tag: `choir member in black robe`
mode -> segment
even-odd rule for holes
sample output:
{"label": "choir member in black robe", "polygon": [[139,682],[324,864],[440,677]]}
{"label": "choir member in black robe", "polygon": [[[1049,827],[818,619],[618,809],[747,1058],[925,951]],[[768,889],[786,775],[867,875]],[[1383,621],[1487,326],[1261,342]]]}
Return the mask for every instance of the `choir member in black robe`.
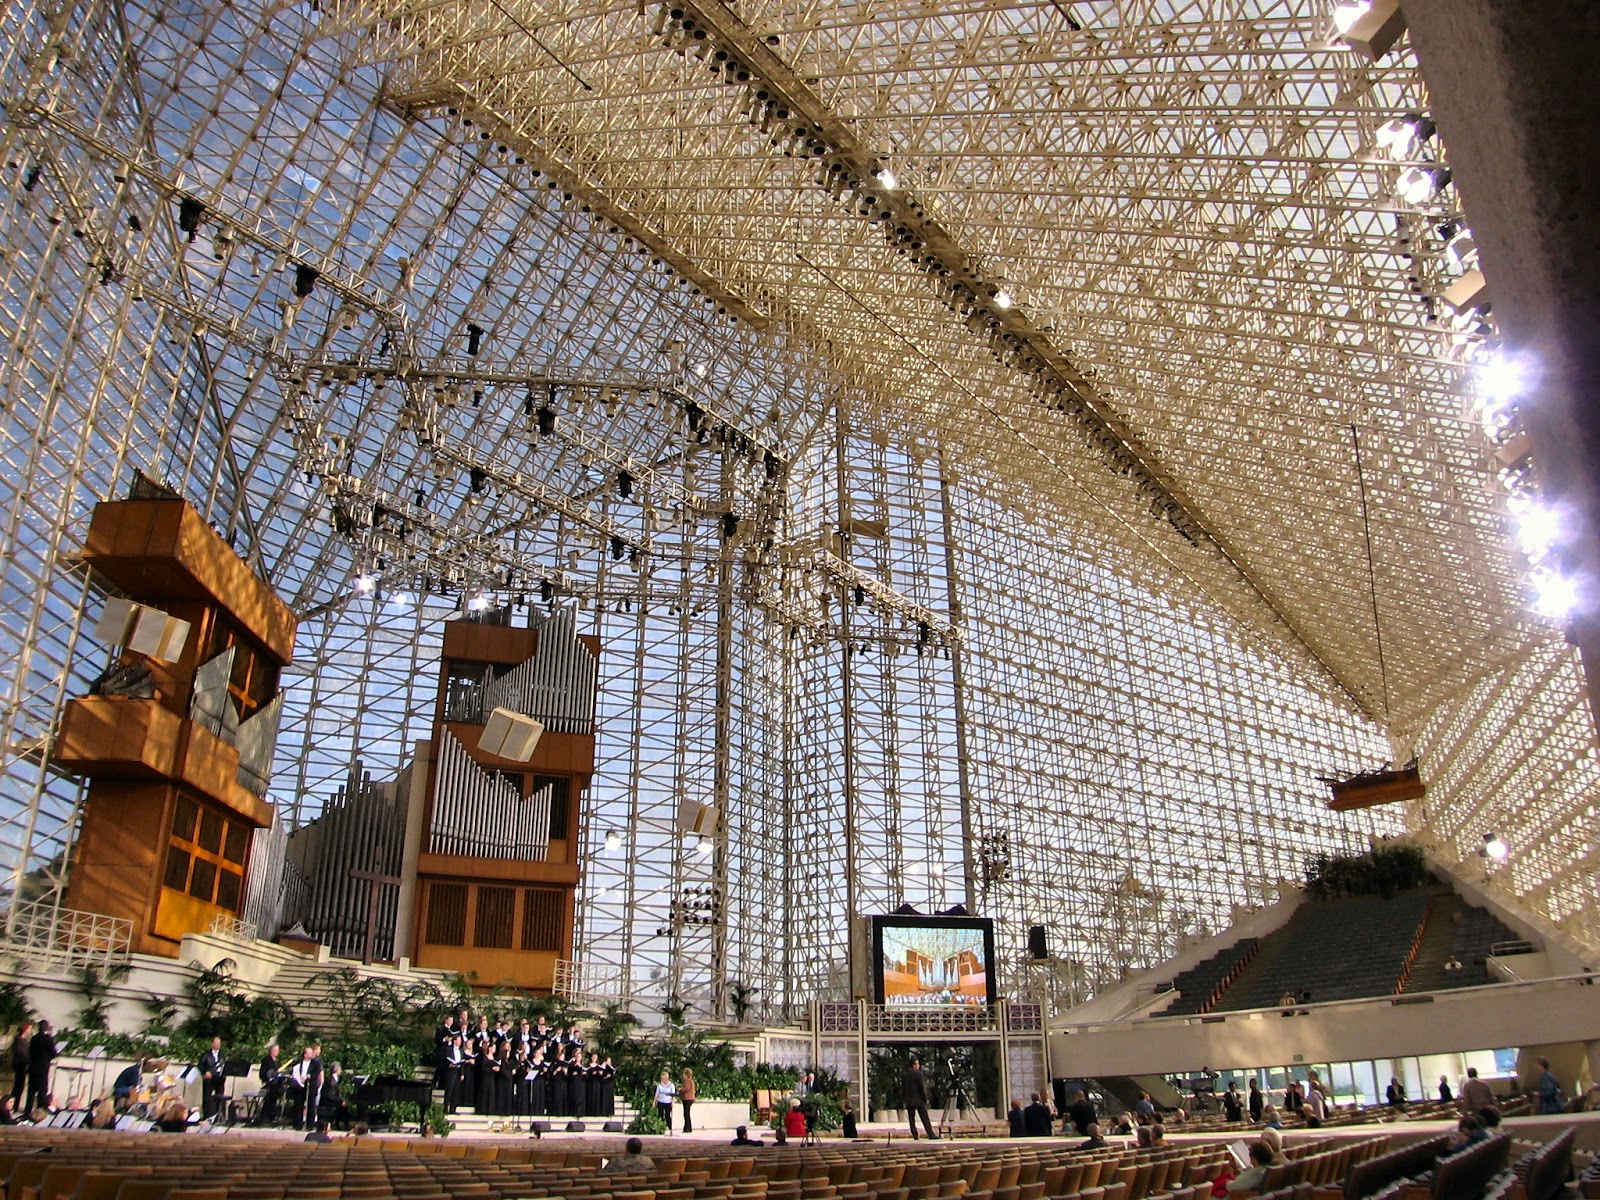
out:
{"label": "choir member in black robe", "polygon": [[476,1055],[476,1083],[475,1112],[481,1115],[493,1114],[495,1105],[495,1083],[498,1073],[498,1068],[495,1060],[492,1038],[479,1043],[480,1047]]}
{"label": "choir member in black robe", "polygon": [[502,1116],[514,1115],[513,1096],[514,1084],[511,1045],[508,1040],[499,1044],[495,1059],[496,1065],[495,1088],[495,1114]]}
{"label": "choir member in black robe", "polygon": [[547,1098],[548,1112],[549,1116],[565,1116],[567,1109],[568,1087],[568,1067],[558,1051],[549,1068],[549,1088]]}
{"label": "choir member in black robe", "polygon": [[574,1118],[583,1117],[586,1100],[586,1071],[581,1054],[572,1048],[569,1052],[569,1081],[567,1115]]}
{"label": "choir member in black robe", "polygon": [[586,1097],[585,1116],[598,1117],[604,1115],[602,1094],[603,1088],[602,1070],[598,1054],[591,1054],[586,1069]]}
{"label": "choir member in black robe", "polygon": [[615,1117],[615,1087],[614,1080],[616,1073],[616,1069],[609,1055],[601,1062],[601,1102],[599,1116],[608,1118]]}
{"label": "choir member in black robe", "polygon": [[447,1113],[455,1114],[462,1102],[465,1080],[469,1074],[471,1067],[464,1053],[462,1037],[458,1034],[452,1038],[445,1057],[443,1071],[445,1094],[444,1104]]}
{"label": "choir member in black robe", "polygon": [[543,1048],[536,1047],[530,1059],[529,1072],[529,1112],[532,1117],[543,1117],[547,1111],[547,1082],[548,1069]]}

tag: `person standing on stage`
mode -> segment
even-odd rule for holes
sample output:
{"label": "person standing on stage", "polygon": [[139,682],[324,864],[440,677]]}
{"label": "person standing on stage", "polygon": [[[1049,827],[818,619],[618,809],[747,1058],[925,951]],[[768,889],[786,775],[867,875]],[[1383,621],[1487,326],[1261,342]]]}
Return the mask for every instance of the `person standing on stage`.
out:
{"label": "person standing on stage", "polygon": [[658,1112],[669,1135],[672,1131],[672,1113],[673,1101],[677,1094],[677,1088],[673,1083],[669,1073],[663,1071],[654,1095]]}
{"label": "person standing on stage", "polygon": [[536,1042],[530,1060],[528,1071],[528,1097],[529,1115],[536,1118],[544,1116],[547,1111],[547,1087],[546,1082],[548,1071],[543,1045]]}
{"label": "person standing on stage", "polygon": [[461,1102],[463,1087],[463,1079],[467,1069],[463,1049],[463,1038],[458,1034],[451,1039],[441,1064],[441,1074],[444,1090],[444,1104],[447,1114],[455,1114]]}
{"label": "person standing on stage", "polygon": [[58,1052],[49,1021],[41,1019],[29,1043],[27,1114],[31,1114],[37,1109],[44,1108],[50,1097],[49,1079],[52,1063]]}
{"label": "person standing on stage", "polygon": [[299,1128],[309,1131],[315,1128],[318,1117],[317,1112],[323,1073],[323,1066],[320,1056],[320,1045],[313,1044],[304,1048],[302,1059],[296,1064],[293,1074],[294,1080],[303,1090],[296,1123]]}
{"label": "person standing on stage", "polygon": [[509,1039],[499,1043],[495,1053],[495,1115],[509,1116],[514,1114],[514,1066],[512,1058],[512,1046]]}
{"label": "person standing on stage", "polygon": [[685,1067],[682,1073],[679,1091],[679,1097],[683,1112],[683,1133],[693,1133],[691,1111],[693,1103],[697,1097],[697,1086],[692,1068]]}
{"label": "person standing on stage", "polygon": [[924,1128],[930,1140],[937,1140],[928,1111],[926,1085],[919,1059],[913,1059],[903,1074],[902,1079],[903,1102],[914,1140],[918,1138],[916,1119],[920,1113]]}
{"label": "person standing on stage", "polygon": [[601,1062],[601,1103],[599,1115],[603,1117],[610,1118],[615,1116],[615,1086],[614,1081],[617,1070],[610,1055]]}
{"label": "person standing on stage", "polygon": [[21,1104],[28,1079],[31,1035],[34,1029],[34,1021],[25,1019],[19,1026],[11,1047],[11,1060],[14,1076],[11,1094],[12,1104],[14,1109]]}
{"label": "person standing on stage", "polygon": [[445,1088],[445,1071],[450,1049],[457,1032],[454,1023],[455,1019],[453,1015],[445,1014],[441,1026],[436,1029],[434,1038],[435,1056],[434,1088]]}
{"label": "person standing on stage", "polygon": [[261,1103],[257,1118],[257,1124],[266,1126],[277,1121],[284,1084],[282,1080],[280,1058],[281,1047],[275,1043],[268,1046],[266,1053],[257,1070],[261,1093]]}
{"label": "person standing on stage", "polygon": [[214,1120],[222,1113],[226,1085],[225,1064],[222,1052],[222,1042],[220,1037],[212,1037],[210,1048],[201,1055],[198,1067],[202,1076],[202,1120]]}

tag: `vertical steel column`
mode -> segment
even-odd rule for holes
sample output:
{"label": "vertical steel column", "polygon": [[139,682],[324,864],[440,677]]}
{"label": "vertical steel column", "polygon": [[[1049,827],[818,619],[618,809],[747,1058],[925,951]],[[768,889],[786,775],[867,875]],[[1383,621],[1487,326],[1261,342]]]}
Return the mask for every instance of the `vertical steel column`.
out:
{"label": "vertical steel column", "polygon": [[[966,710],[961,648],[959,644],[950,646],[953,702],[961,831],[964,892],[963,902],[969,911],[976,911],[977,888],[975,884],[973,853],[973,799],[970,781]],[[950,490],[941,449],[939,475],[940,505],[946,564],[947,602],[952,627],[959,633],[964,629],[964,621],[955,544],[956,533],[951,513]]]}
{"label": "vertical steel column", "polygon": [[[714,810],[713,912],[711,978],[711,1013],[721,1018],[726,1002],[727,958],[728,813],[731,790],[732,753],[733,565],[734,545],[731,538],[723,537],[719,550],[718,564],[714,696],[713,793]],[[721,493],[723,502],[731,512],[735,493],[729,455],[722,455]]]}
{"label": "vertical steel column", "polygon": [[[839,590],[840,638],[842,653],[840,721],[842,726],[844,830],[846,902],[845,906],[846,998],[852,993],[857,976],[857,959],[854,923],[856,918],[857,872],[855,817],[855,756],[853,686],[853,647],[851,641],[851,597],[842,583]],[[850,518],[845,466],[846,443],[843,396],[836,395],[834,412],[836,511],[833,532],[839,538],[841,550],[845,550],[843,535]]]}

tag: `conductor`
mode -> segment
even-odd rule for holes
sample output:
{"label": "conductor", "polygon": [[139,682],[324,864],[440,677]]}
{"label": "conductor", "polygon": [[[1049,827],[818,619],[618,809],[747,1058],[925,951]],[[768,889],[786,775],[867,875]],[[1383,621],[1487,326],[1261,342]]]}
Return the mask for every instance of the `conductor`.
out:
{"label": "conductor", "polygon": [[913,1059],[902,1077],[903,1100],[913,1140],[918,1138],[916,1120],[919,1113],[929,1140],[938,1140],[933,1129],[927,1106],[926,1084],[919,1059]]}

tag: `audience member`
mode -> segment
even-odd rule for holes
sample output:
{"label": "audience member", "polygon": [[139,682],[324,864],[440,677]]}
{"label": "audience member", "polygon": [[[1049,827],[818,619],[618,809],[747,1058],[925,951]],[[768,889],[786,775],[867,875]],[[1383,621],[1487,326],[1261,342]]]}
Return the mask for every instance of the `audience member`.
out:
{"label": "audience member", "polygon": [[748,1128],[744,1125],[739,1125],[736,1130],[736,1137],[729,1143],[733,1145],[754,1146],[765,1146],[764,1140],[759,1139],[751,1139],[748,1134]]}
{"label": "audience member", "polygon": [[1480,1118],[1473,1114],[1465,1114],[1459,1120],[1456,1133],[1450,1139],[1450,1149],[1459,1149],[1487,1140],[1490,1135]]}
{"label": "audience member", "polygon": [[841,1137],[848,1140],[853,1140],[859,1137],[856,1116],[850,1103],[846,1100],[841,1102]]}
{"label": "audience member", "polygon": [[1447,1076],[1441,1075],[1439,1079],[1438,1097],[1441,1103],[1450,1103],[1454,1100],[1454,1095],[1448,1081]]}
{"label": "audience member", "polygon": [[1226,1189],[1229,1194],[1262,1191],[1265,1179],[1272,1164],[1273,1152],[1266,1142],[1258,1140],[1249,1145],[1251,1165],[1227,1183]]}
{"label": "audience member", "polygon": [[1550,1068],[1549,1059],[1539,1056],[1537,1063],[1542,1072],[1537,1083],[1538,1099],[1538,1110],[1541,1115],[1559,1114],[1565,1111],[1566,1101],[1560,1083]]}
{"label": "audience member", "polygon": [[1096,1122],[1090,1122],[1087,1127],[1087,1140],[1077,1147],[1082,1150],[1089,1150],[1105,1148],[1108,1143],[1101,1133],[1101,1126]]}
{"label": "audience member", "polygon": [[1079,1135],[1087,1136],[1089,1126],[1097,1121],[1097,1114],[1093,1102],[1089,1100],[1083,1090],[1078,1090],[1073,1093],[1066,1115]]}
{"label": "audience member", "polygon": [[1485,1128],[1492,1131],[1499,1128],[1502,1122],[1502,1115],[1498,1107],[1491,1104],[1480,1109],[1476,1114],[1483,1123]]}
{"label": "audience member", "polygon": [[630,1137],[625,1144],[625,1153],[611,1158],[602,1166],[600,1174],[629,1174],[653,1170],[655,1165],[652,1159],[642,1153],[643,1145],[639,1137]]}
{"label": "audience member", "polygon": [[1266,1143],[1272,1151],[1272,1162],[1277,1165],[1287,1161],[1283,1149],[1283,1136],[1280,1128],[1269,1127],[1262,1130],[1260,1140]]}
{"label": "audience member", "polygon": [[1276,1106],[1268,1103],[1263,1109],[1262,1119],[1265,1126],[1270,1129],[1279,1130],[1283,1128],[1281,1116]]}
{"label": "audience member", "polygon": [[1007,1115],[1009,1137],[1020,1138],[1026,1135],[1024,1110],[1021,1100],[1014,1097],[1010,1102],[1010,1106]]}
{"label": "audience member", "polygon": [[784,1120],[785,1132],[788,1137],[802,1140],[806,1137],[808,1129],[807,1118],[801,1107],[801,1102],[799,1098],[793,1098],[791,1102],[791,1106],[785,1115]]}
{"label": "audience member", "polygon": [[1466,1080],[1462,1082],[1458,1100],[1462,1113],[1472,1113],[1494,1104],[1493,1092],[1488,1083],[1480,1079],[1476,1067],[1468,1067]]}
{"label": "audience member", "polygon": [[1134,1110],[1141,1122],[1155,1117],[1156,1109],[1148,1093],[1141,1091]]}
{"label": "audience member", "polygon": [[330,1131],[331,1125],[327,1119],[322,1119],[317,1122],[315,1130],[306,1134],[303,1140],[308,1143],[314,1143],[325,1144],[333,1141]]}
{"label": "audience member", "polygon": [[1248,1106],[1252,1123],[1259,1123],[1262,1119],[1265,1104],[1265,1100],[1256,1079],[1252,1078],[1249,1082]]}
{"label": "audience member", "polygon": [[1040,1093],[1031,1093],[1031,1102],[1023,1111],[1024,1134],[1030,1137],[1050,1137],[1053,1127],[1054,1115]]}
{"label": "audience member", "polygon": [[1397,1077],[1392,1077],[1386,1091],[1387,1104],[1391,1107],[1401,1109],[1405,1108],[1406,1100],[1403,1086]]}

